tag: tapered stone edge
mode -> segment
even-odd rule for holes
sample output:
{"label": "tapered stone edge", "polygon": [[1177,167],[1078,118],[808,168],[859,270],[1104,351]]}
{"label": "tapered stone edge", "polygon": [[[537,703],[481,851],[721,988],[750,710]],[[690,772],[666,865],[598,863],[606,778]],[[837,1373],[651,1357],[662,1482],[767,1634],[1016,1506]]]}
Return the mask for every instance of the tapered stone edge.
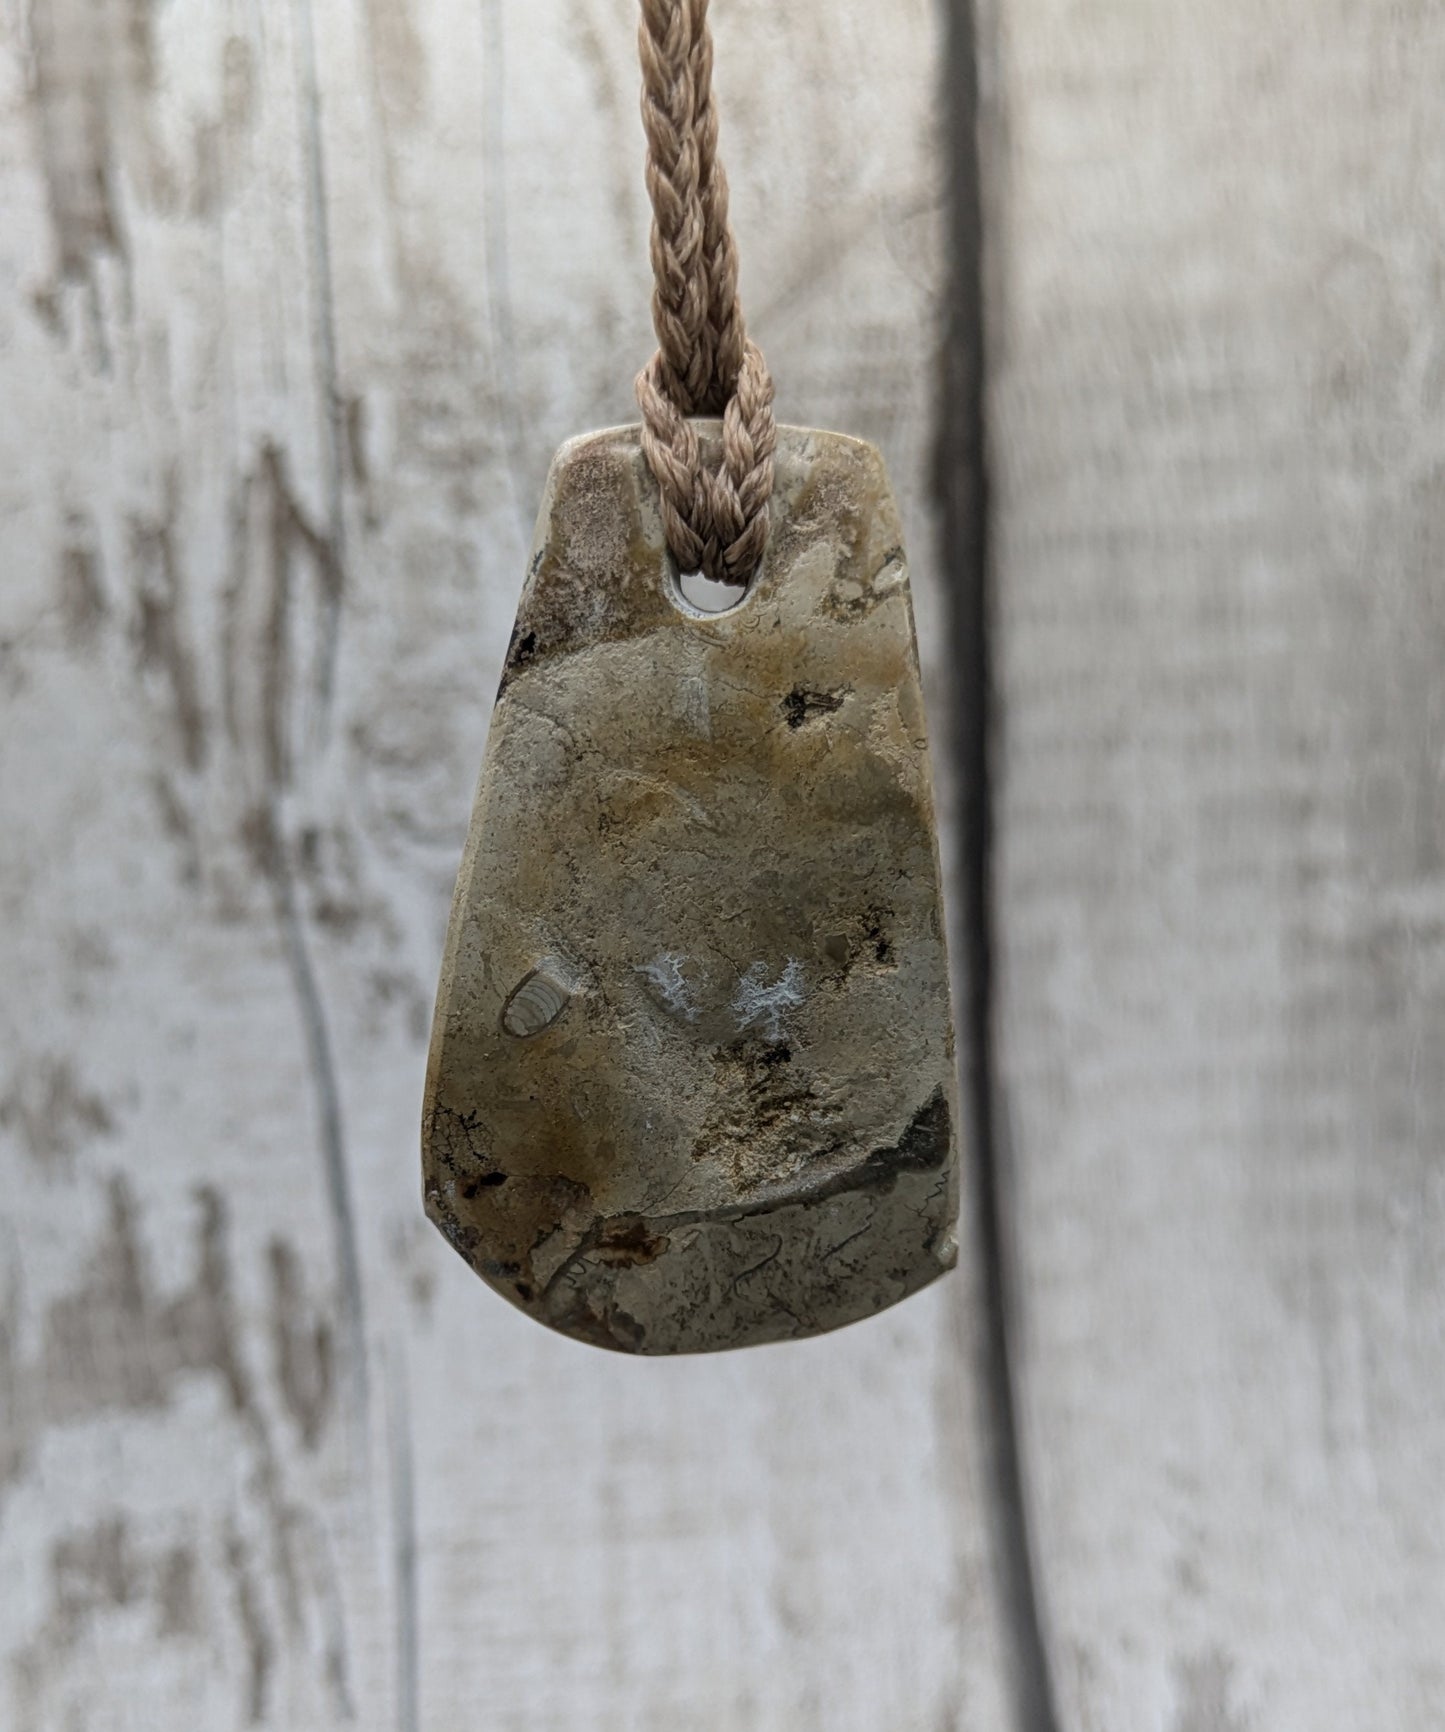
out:
{"label": "tapered stone edge", "polygon": [[[875,1151],[861,1166],[814,1187],[802,1185],[758,1205],[682,1217],[624,1216],[599,1222],[589,1241],[558,1273],[532,1315],[556,1330],[595,1346],[640,1356],[708,1352],[808,1338],[865,1320],[927,1286],[957,1263],[955,1117],[942,1087],[919,1110],[897,1145]],[[629,1306],[629,1272],[646,1267],[646,1323]],[[803,1287],[793,1273],[808,1240],[821,1273]],[[846,1256],[851,1246],[863,1247],[871,1264],[866,1282],[857,1279]],[[779,1280],[769,1280],[781,1234],[791,1242],[792,1255]],[[880,1252],[892,1245],[897,1263],[885,1272],[877,1267]],[[670,1309],[659,1304],[659,1295],[671,1289],[676,1301]]]}

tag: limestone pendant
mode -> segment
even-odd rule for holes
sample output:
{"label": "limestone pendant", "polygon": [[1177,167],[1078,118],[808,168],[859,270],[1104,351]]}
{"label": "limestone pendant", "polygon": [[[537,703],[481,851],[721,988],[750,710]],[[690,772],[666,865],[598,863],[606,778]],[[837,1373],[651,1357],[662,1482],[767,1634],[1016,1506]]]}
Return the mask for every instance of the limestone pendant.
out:
{"label": "limestone pendant", "polygon": [[907,571],[896,510],[879,452],[842,435],[781,428],[770,542],[764,566],[740,606],[707,615],[682,599],[635,428],[574,440],[556,456],[497,704],[451,916],[430,1052],[423,1123],[424,1202],[436,1224],[485,1281],[537,1320],[585,1342],[642,1355],[692,1352],[807,1336],[868,1316],[914,1292],[954,1264],[957,1191],[953,1035],[929,762]]}

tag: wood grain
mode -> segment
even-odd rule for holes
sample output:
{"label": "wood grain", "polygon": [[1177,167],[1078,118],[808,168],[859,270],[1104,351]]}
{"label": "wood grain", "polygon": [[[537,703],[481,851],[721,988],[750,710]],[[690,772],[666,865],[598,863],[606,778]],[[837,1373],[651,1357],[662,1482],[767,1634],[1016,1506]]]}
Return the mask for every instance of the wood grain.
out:
{"label": "wood grain", "polygon": [[[0,502],[6,574],[0,593],[0,977],[5,981],[0,1113],[7,1190],[0,1287],[0,1717],[19,1732],[136,1727],[626,1728],[927,1732],[1001,1724],[1000,1640],[974,1474],[983,1417],[970,1366],[972,1275],[833,1341],[697,1365],[627,1366],[550,1338],[488,1297],[421,1220],[414,1163],[425,1036],[452,879],[543,474],[562,437],[632,416],[630,378],[650,347],[632,8],[625,0],[367,0],[367,4],[33,0],[0,22]],[[939,255],[934,16],[923,0],[893,5],[884,33],[864,0],[783,8],[742,0],[718,16],[721,97],[750,318],[773,361],[785,416],[870,437],[889,455],[912,544],[927,678],[946,699],[926,486]]]}
{"label": "wood grain", "polygon": [[1439,320],[1444,179],[1437,121],[1445,22],[1436,6],[1102,4],[1007,0],[993,8],[987,115],[998,684],[997,1008],[1018,1372],[1035,1551],[1063,1720],[1077,1729],[1146,1726],[1181,1732],[1436,1726],[1445,1714],[1442,1340],[1445,1106],[1445,590],[1442,580],[1445,347]]}

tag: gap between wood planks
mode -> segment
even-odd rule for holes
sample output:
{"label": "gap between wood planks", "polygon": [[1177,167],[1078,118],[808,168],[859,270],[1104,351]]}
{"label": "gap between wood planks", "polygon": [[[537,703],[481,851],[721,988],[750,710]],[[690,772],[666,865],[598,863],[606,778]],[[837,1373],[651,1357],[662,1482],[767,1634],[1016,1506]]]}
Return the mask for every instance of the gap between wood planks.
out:
{"label": "gap between wood planks", "polygon": [[1001,1108],[992,1033],[994,926],[991,746],[995,720],[991,648],[995,619],[989,535],[983,166],[980,149],[979,34],[973,0],[947,0],[943,98],[948,172],[946,241],[948,252],[935,481],[939,505],[940,549],[956,698],[950,718],[961,805],[958,880],[963,932],[965,1091],[973,1133],[966,1158],[961,1231],[973,1233],[986,1313],[976,1337],[976,1370],[988,1411],[987,1459],[981,1467],[1000,1602],[1011,1646],[1006,1666],[1016,1732],[1058,1732],[1059,1725],[1033,1561],[1011,1356],[1006,1220],[1009,1181],[1006,1113]]}

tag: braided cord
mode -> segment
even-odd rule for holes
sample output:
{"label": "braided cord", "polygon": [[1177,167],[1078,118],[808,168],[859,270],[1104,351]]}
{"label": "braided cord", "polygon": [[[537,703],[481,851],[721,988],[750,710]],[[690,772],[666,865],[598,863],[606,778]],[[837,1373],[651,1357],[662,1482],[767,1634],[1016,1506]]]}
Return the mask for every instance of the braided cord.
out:
{"label": "braided cord", "polygon": [[[747,336],[739,298],[737,252],[728,217],[728,184],[718,156],[718,120],[712,92],[713,50],[705,0],[642,0],[639,42],[643,76],[642,114],[647,141],[646,182],[652,205],[653,318],[659,347],[636,381],[643,422],[642,448],[660,491],[664,531],[679,568],[738,586],[750,582],[766,548],[776,442],[772,380],[762,353]],[[716,466],[706,463],[691,416],[722,416],[721,452]]]}

